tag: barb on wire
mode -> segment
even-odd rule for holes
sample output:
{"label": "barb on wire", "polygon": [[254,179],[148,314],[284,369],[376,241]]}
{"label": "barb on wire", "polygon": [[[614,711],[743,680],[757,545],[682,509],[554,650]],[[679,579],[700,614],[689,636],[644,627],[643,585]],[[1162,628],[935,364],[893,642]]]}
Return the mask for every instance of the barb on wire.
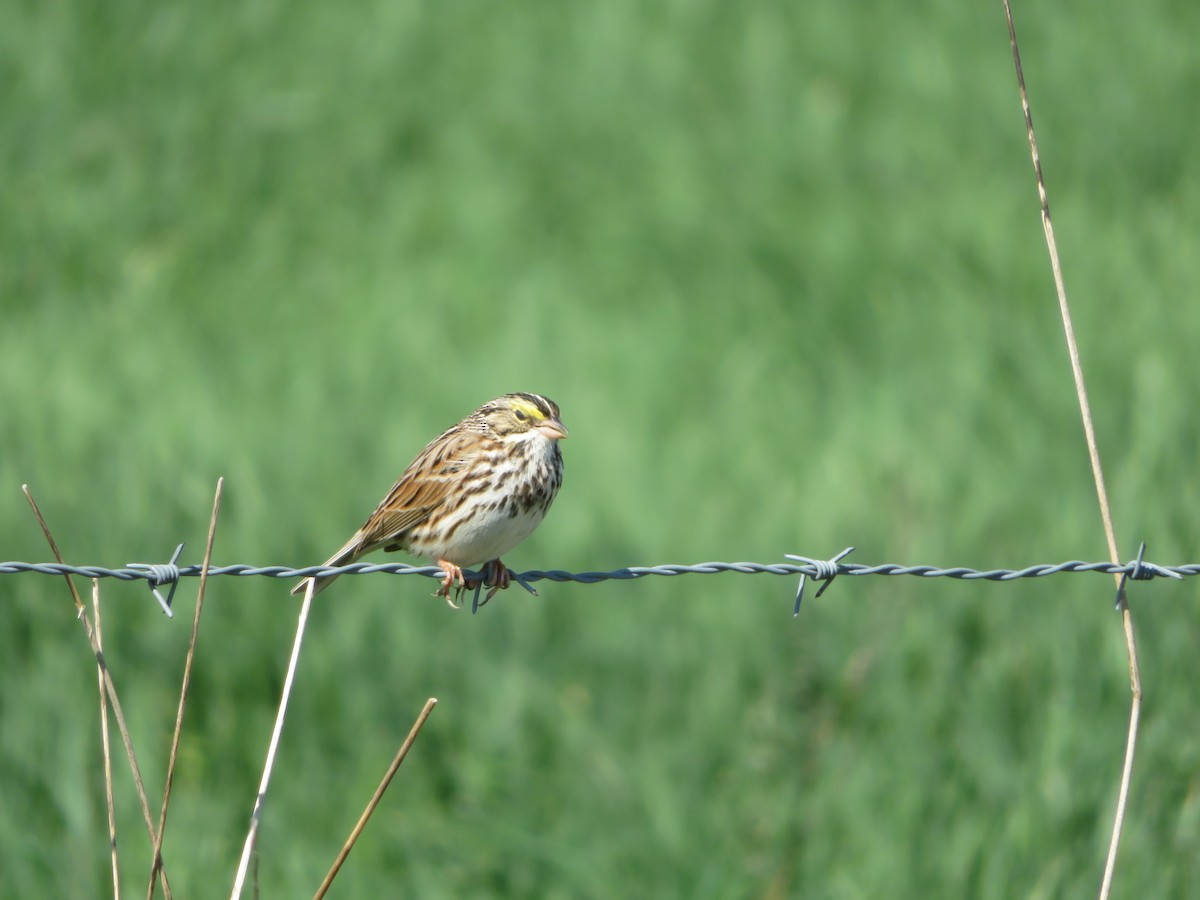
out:
{"label": "barb on wire", "polygon": [[[797,560],[814,566],[817,571],[812,578],[823,582],[815,596],[819,598],[830,585],[839,573],[839,561],[856,549],[851,545],[829,560],[817,560],[802,556],[790,554],[784,554],[787,558]],[[809,573],[801,572],[799,584],[794,603],[793,616],[798,616]]]}
{"label": "barb on wire", "polygon": [[1122,607],[1125,598],[1126,584],[1127,580],[1147,580],[1157,577],[1169,577],[1175,579],[1182,579],[1184,574],[1177,570],[1159,566],[1153,563],[1145,562],[1144,557],[1147,544],[1141,542],[1136,559],[1125,567],[1126,571],[1121,571],[1114,608],[1119,611]]}
{"label": "barb on wire", "polygon": [[[168,564],[154,564],[132,563],[127,564],[128,568],[145,572],[151,590],[167,617],[173,618],[172,604],[180,573],[177,563],[185,546],[184,542],[180,543],[175,550]],[[157,588],[165,584],[170,584],[170,592],[165,600]]]}

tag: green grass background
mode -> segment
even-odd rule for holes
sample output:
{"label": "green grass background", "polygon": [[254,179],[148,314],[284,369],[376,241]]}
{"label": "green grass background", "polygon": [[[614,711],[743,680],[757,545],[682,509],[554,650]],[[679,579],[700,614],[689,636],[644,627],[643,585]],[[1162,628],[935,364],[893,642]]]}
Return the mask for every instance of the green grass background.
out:
{"label": "green grass background", "polygon": [[[854,560],[998,567],[1106,556],[1053,292],[1000,3],[603,2],[137,3],[0,3],[0,559],[50,558],[18,487],[29,482],[70,562],[163,561],[181,539],[198,562],[217,476],[227,477],[216,562],[313,564],[343,542],[426,440],[488,398],[510,390],[538,390],[559,401],[569,428],[566,484],[546,525],[505,560],[518,569],[602,570],[630,565],[828,555],[854,543]],[[448,610],[424,579],[346,578],[316,604],[260,837],[262,896],[310,896],[427,696],[441,702],[337,883],[336,897],[1088,897],[1100,884],[1126,733],[1130,689],[1111,580],[1081,575],[1000,585],[847,578],[791,619],[792,579],[725,575],[509,591],[477,616]],[[1197,4],[1156,0],[1101,8],[1018,5],[1018,31],[1123,554],[1174,563],[1200,560],[1196,346],[1200,336],[1200,144]],[[86,898],[110,893],[94,666],[60,580],[0,576],[0,894]],[[210,583],[164,850],[176,897],[227,895],[253,800],[298,608],[286,582],[223,578]],[[1147,701],[1114,896],[1182,897],[1200,880],[1200,620],[1194,584],[1159,581],[1133,590]],[[152,795],[160,792],[196,584],[187,581],[168,622],[140,584],[103,583],[107,653]],[[151,856],[123,757],[116,759],[123,894],[143,893]]]}

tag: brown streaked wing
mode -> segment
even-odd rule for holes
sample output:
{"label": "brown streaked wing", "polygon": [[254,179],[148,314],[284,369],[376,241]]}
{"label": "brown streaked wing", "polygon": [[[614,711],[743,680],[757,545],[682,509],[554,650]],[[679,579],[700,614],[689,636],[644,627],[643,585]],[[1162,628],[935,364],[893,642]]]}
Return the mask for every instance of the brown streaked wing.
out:
{"label": "brown streaked wing", "polygon": [[400,478],[363,526],[364,544],[373,548],[392,541],[427,519],[432,512],[444,503],[456,481],[455,477],[465,464],[465,450],[478,447],[479,436],[466,434],[456,427],[441,436],[425,448]]}
{"label": "brown streaked wing", "polygon": [[365,553],[387,543],[397,540],[401,535],[422,522],[428,517],[432,507],[406,509],[383,509],[374,514],[364,526],[364,537]]}

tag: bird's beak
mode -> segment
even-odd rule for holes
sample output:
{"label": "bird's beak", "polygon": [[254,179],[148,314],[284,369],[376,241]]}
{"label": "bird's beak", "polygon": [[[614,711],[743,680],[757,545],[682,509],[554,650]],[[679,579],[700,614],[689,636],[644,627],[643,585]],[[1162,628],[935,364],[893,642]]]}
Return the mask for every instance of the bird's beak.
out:
{"label": "bird's beak", "polygon": [[558,418],[549,419],[536,427],[536,430],[552,441],[566,438],[570,435],[567,429]]}

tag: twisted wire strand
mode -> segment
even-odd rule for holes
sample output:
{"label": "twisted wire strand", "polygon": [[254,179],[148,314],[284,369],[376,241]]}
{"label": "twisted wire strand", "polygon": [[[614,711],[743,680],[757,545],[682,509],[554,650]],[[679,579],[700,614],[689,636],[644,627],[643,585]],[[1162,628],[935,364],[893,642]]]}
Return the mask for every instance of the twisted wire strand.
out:
{"label": "twisted wire strand", "polygon": [[[641,567],[635,566],[610,571],[573,573],[560,570],[532,570],[521,573],[520,579],[531,582],[544,580],[590,584],[611,580],[632,580],[645,577],[727,573],[802,576],[824,581],[836,576],[913,576],[925,578],[944,577],[963,580],[1008,581],[1070,573],[1121,574],[1138,581],[1160,577],[1181,578],[1200,575],[1200,563],[1165,566],[1142,560],[1121,564],[1073,560],[1059,563],[1032,565],[1024,568],[979,570],[971,568],[889,564],[871,565],[816,560],[806,563],[705,562],[691,565],[667,564]],[[75,575],[88,578],[114,578],[124,581],[146,580],[154,586],[173,584],[181,578],[200,576],[200,565],[134,564],[121,568],[43,563],[1,562],[0,574]],[[257,566],[242,564],[209,567],[209,576],[261,576],[284,579],[331,575],[396,574],[443,578],[445,573],[437,566],[415,566],[395,562],[376,564],[358,562],[344,566]]]}

